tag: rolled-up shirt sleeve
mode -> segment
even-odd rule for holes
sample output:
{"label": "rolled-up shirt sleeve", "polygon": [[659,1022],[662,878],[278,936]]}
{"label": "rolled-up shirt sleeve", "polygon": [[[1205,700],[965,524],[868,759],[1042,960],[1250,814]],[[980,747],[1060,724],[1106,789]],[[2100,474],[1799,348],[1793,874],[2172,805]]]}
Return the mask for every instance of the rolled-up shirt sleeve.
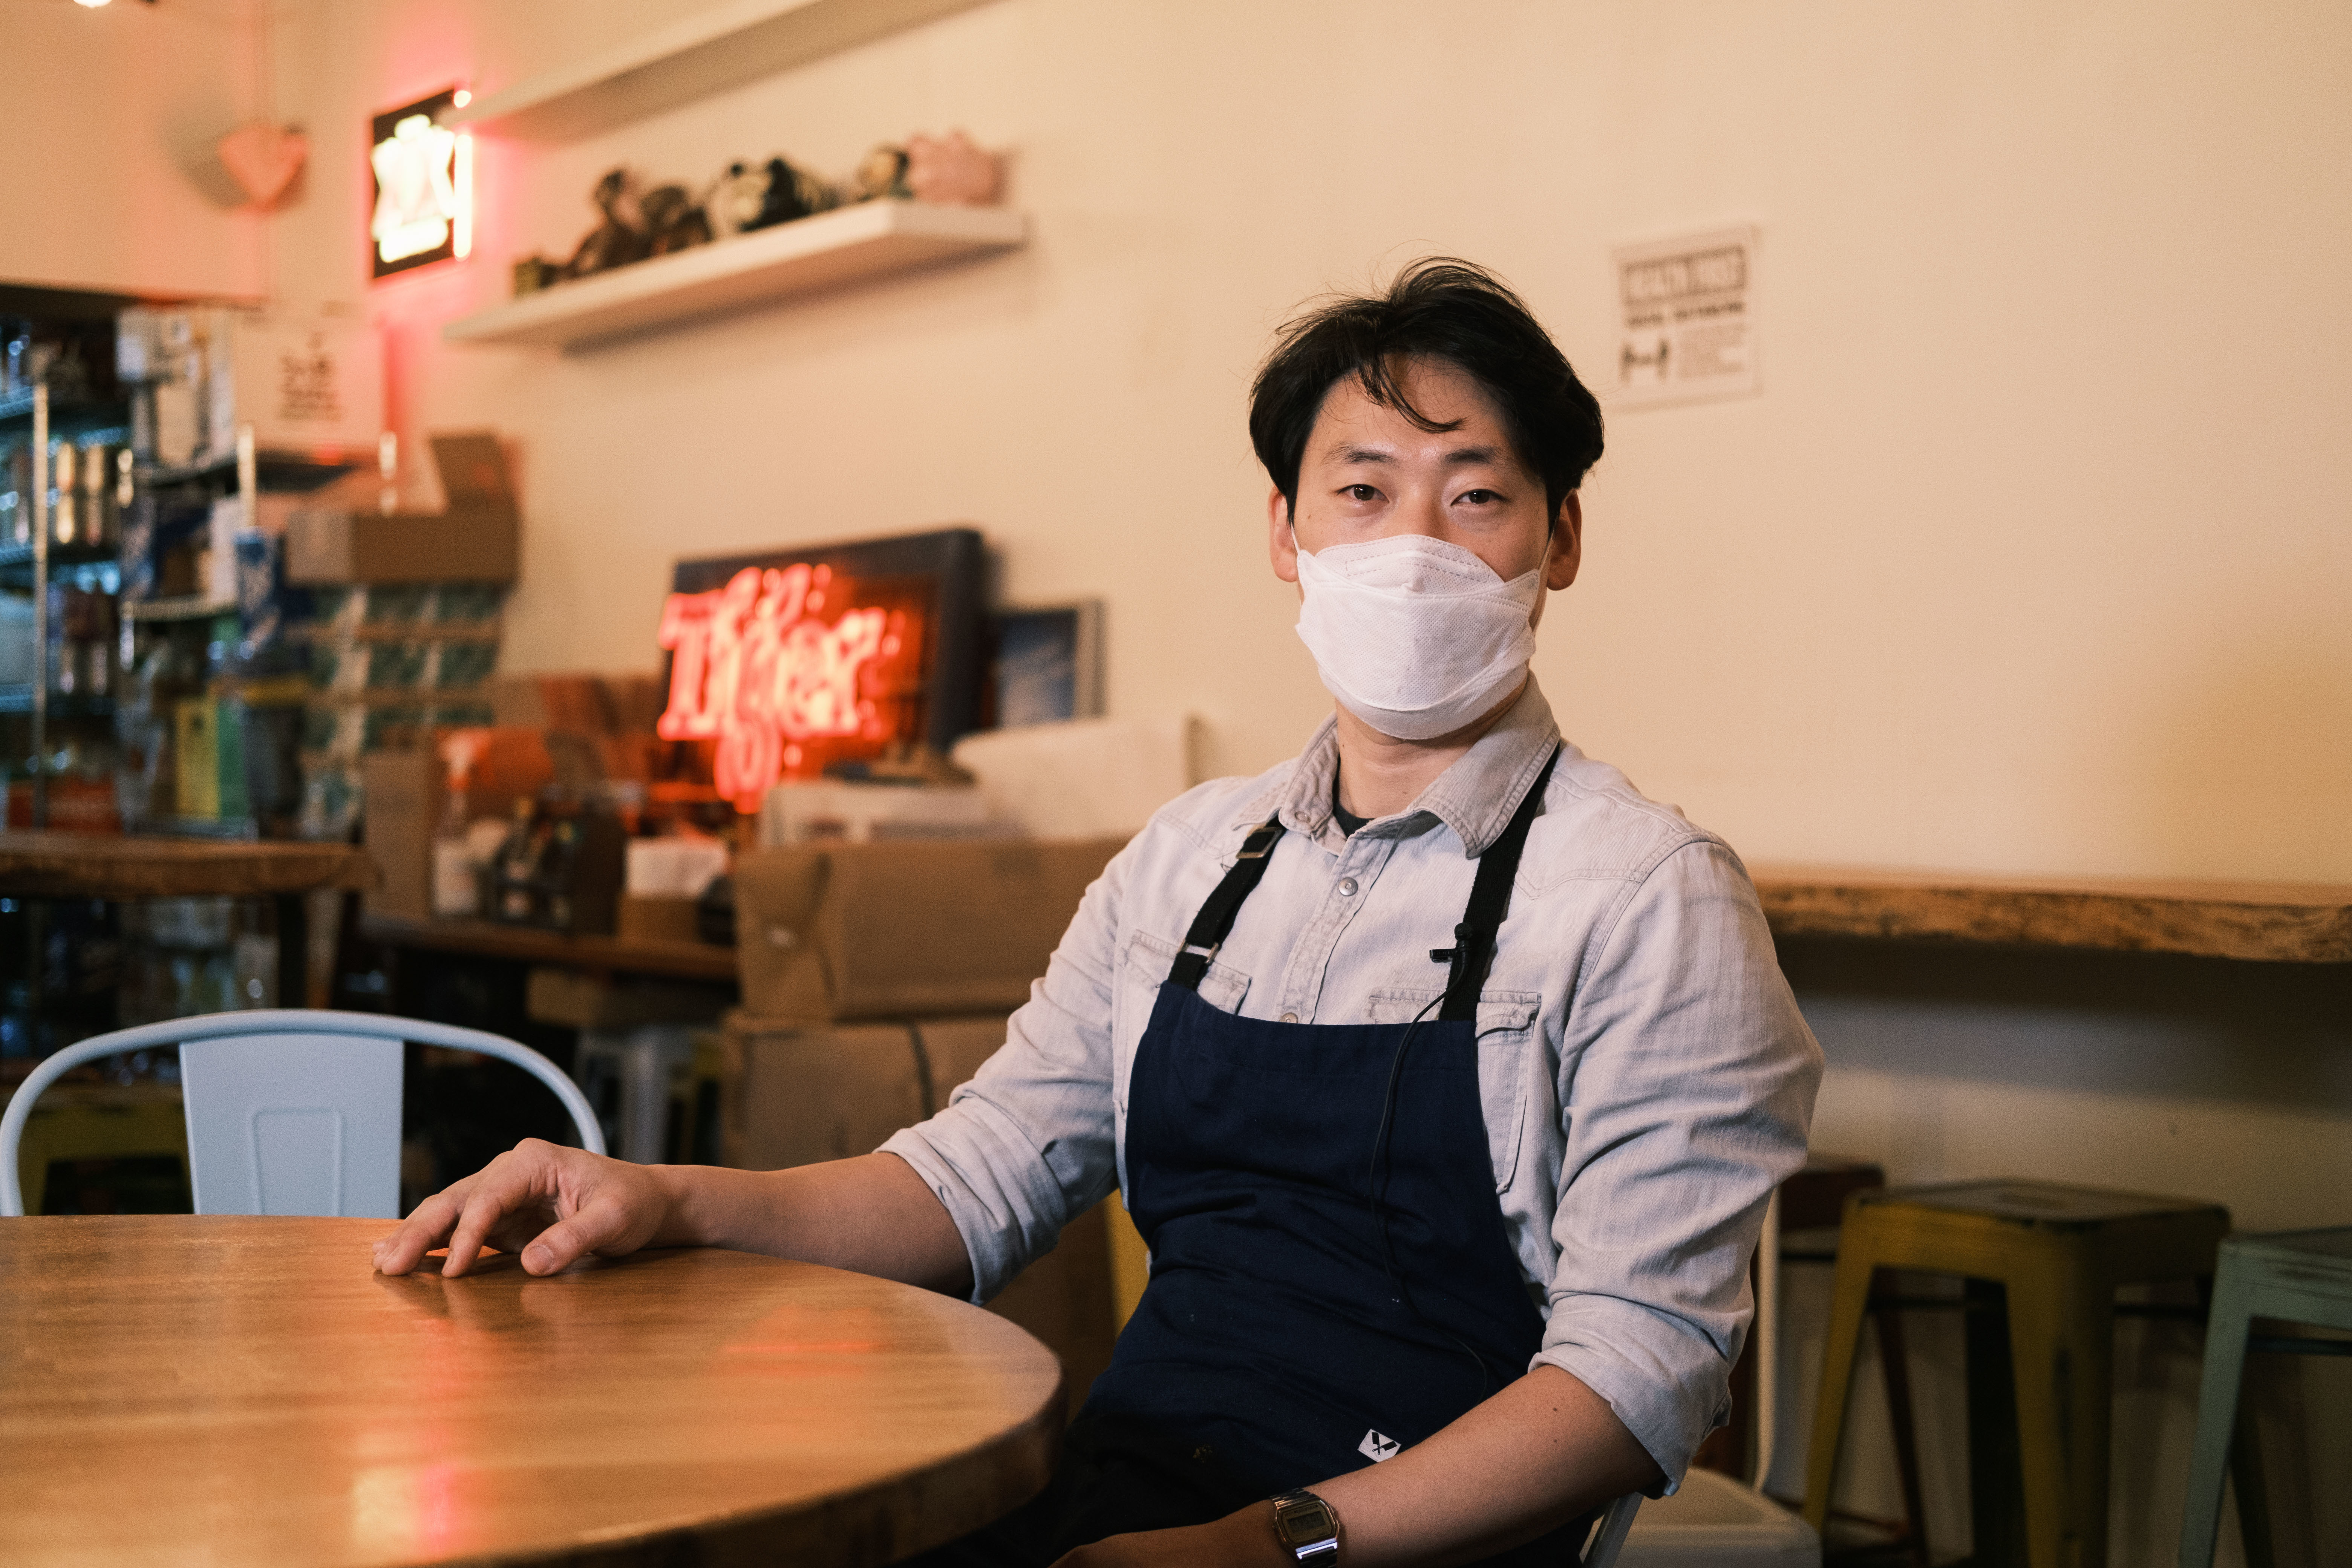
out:
{"label": "rolled-up shirt sleeve", "polygon": [[1780,972],[1758,900],[1743,867],[1720,842],[1699,838],[1669,849],[1640,878],[1614,920],[1595,930],[1563,1028],[1559,1089],[1565,1149],[1551,1237],[1559,1248],[1544,1342],[1533,1363],[1559,1366],[1602,1395],[1674,1487],[1701,1439],[1728,1414],[1728,1381],[1752,1309],[1747,1268],[1773,1188],[1802,1165],[1822,1058]]}
{"label": "rolled-up shirt sleeve", "polygon": [[973,1278],[973,1301],[986,1302],[1035,1259],[1053,1250],[1066,1224],[1102,1199],[1116,1184],[1111,1026],[1118,910],[1136,849],[1130,843],[1091,886],[1027,1003],[1010,1017],[1006,1042],[934,1117],[894,1135],[880,1147],[911,1165],[945,1205],[967,1247]]}

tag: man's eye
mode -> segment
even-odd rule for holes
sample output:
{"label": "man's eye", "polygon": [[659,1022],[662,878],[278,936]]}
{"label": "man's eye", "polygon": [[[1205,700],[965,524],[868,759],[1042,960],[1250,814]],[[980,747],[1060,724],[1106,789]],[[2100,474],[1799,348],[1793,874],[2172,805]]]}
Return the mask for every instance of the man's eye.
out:
{"label": "man's eye", "polygon": [[1479,489],[1465,492],[1458,499],[1464,501],[1478,505],[1485,505],[1499,501],[1502,498],[1496,492],[1488,489]]}
{"label": "man's eye", "polygon": [[1342,493],[1352,500],[1368,503],[1379,499],[1379,492],[1376,488],[1367,484],[1356,484],[1345,488]]}

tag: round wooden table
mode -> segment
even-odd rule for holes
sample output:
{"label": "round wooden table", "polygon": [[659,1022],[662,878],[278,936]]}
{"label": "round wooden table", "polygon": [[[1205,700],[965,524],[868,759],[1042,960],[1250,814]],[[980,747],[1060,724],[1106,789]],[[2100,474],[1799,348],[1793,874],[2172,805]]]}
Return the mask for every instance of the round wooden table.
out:
{"label": "round wooden table", "polygon": [[1058,1436],[1061,1372],[1053,1354],[1013,1325],[958,1300],[816,1266],[718,1250],[656,1251],[535,1280],[507,1258],[486,1258],[468,1278],[378,1277],[368,1265],[383,1220],[158,1215],[0,1220],[0,1561],[11,1564],[404,1564],[435,1563],[881,1564],[963,1533],[1018,1504],[1044,1484]]}

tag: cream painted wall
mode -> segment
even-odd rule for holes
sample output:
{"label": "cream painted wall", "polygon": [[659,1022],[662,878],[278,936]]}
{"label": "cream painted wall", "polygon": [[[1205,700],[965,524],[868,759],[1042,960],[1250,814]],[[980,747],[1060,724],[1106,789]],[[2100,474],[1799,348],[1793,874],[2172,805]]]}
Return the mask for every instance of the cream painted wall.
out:
{"label": "cream painted wall", "polygon": [[[1258,769],[1291,750],[1326,703],[1262,557],[1262,489],[1242,431],[1245,384],[1271,329],[1299,299],[1436,249],[1484,259],[1518,285],[1589,372],[1607,368],[1612,243],[1740,218],[1762,225],[1765,391],[1748,401],[1619,415],[1590,490],[1587,574],[1549,622],[1538,668],[1570,734],[1757,858],[2087,873],[2352,878],[2352,312],[2339,284],[2352,264],[2352,14],[2339,5],[1722,4],[997,4],[566,147],[484,142],[481,246],[467,267],[373,290],[394,337],[395,408],[408,429],[492,422],[519,438],[528,465],[529,570],[512,607],[514,666],[643,668],[668,563],[677,554],[974,521],[1003,548],[1011,598],[1106,597],[1113,710],[1203,713],[1224,770]],[[589,222],[586,188],[612,163],[699,180],[730,156],[782,150],[837,172],[876,139],[959,124],[1013,154],[1013,199],[1035,217],[1034,247],[1004,259],[748,314],[579,356],[440,345],[439,322],[501,297],[513,255],[566,252]],[[677,14],[681,5],[606,0],[298,0],[279,5],[279,94],[319,147],[308,203],[276,225],[282,288],[299,295],[359,291],[359,129],[367,111],[462,78],[491,89]]]}
{"label": "cream painted wall", "polygon": [[126,2],[96,11],[51,0],[0,0],[0,63],[11,152],[0,163],[0,281],[160,297],[260,298],[268,289],[261,220],[239,209],[245,198],[211,151],[222,133],[267,111],[260,0],[173,0],[158,6]]}

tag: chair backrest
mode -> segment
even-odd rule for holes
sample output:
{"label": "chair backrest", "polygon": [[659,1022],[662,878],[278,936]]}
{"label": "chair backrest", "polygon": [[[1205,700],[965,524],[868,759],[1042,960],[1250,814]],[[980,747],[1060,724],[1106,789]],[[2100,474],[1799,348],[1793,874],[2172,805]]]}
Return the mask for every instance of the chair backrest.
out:
{"label": "chair backrest", "polygon": [[514,1041],[485,1032],[378,1015],[291,1009],[229,1013],[141,1026],[81,1041],[46,1058],[16,1091],[0,1121],[0,1216],[23,1214],[17,1152],[23,1128],[39,1094],[64,1071],[98,1058],[176,1046],[180,1048],[192,1184],[196,1213],[397,1217],[404,1042],[414,1042],[481,1053],[521,1066],[552,1090],[571,1116],[582,1147],[604,1153],[602,1128],[579,1089],[543,1056]]}
{"label": "chair backrest", "polygon": [[1597,1524],[1580,1561],[1580,1568],[1612,1568],[1643,1500],[1642,1493],[1634,1492],[1620,1497],[1609,1505]]}

